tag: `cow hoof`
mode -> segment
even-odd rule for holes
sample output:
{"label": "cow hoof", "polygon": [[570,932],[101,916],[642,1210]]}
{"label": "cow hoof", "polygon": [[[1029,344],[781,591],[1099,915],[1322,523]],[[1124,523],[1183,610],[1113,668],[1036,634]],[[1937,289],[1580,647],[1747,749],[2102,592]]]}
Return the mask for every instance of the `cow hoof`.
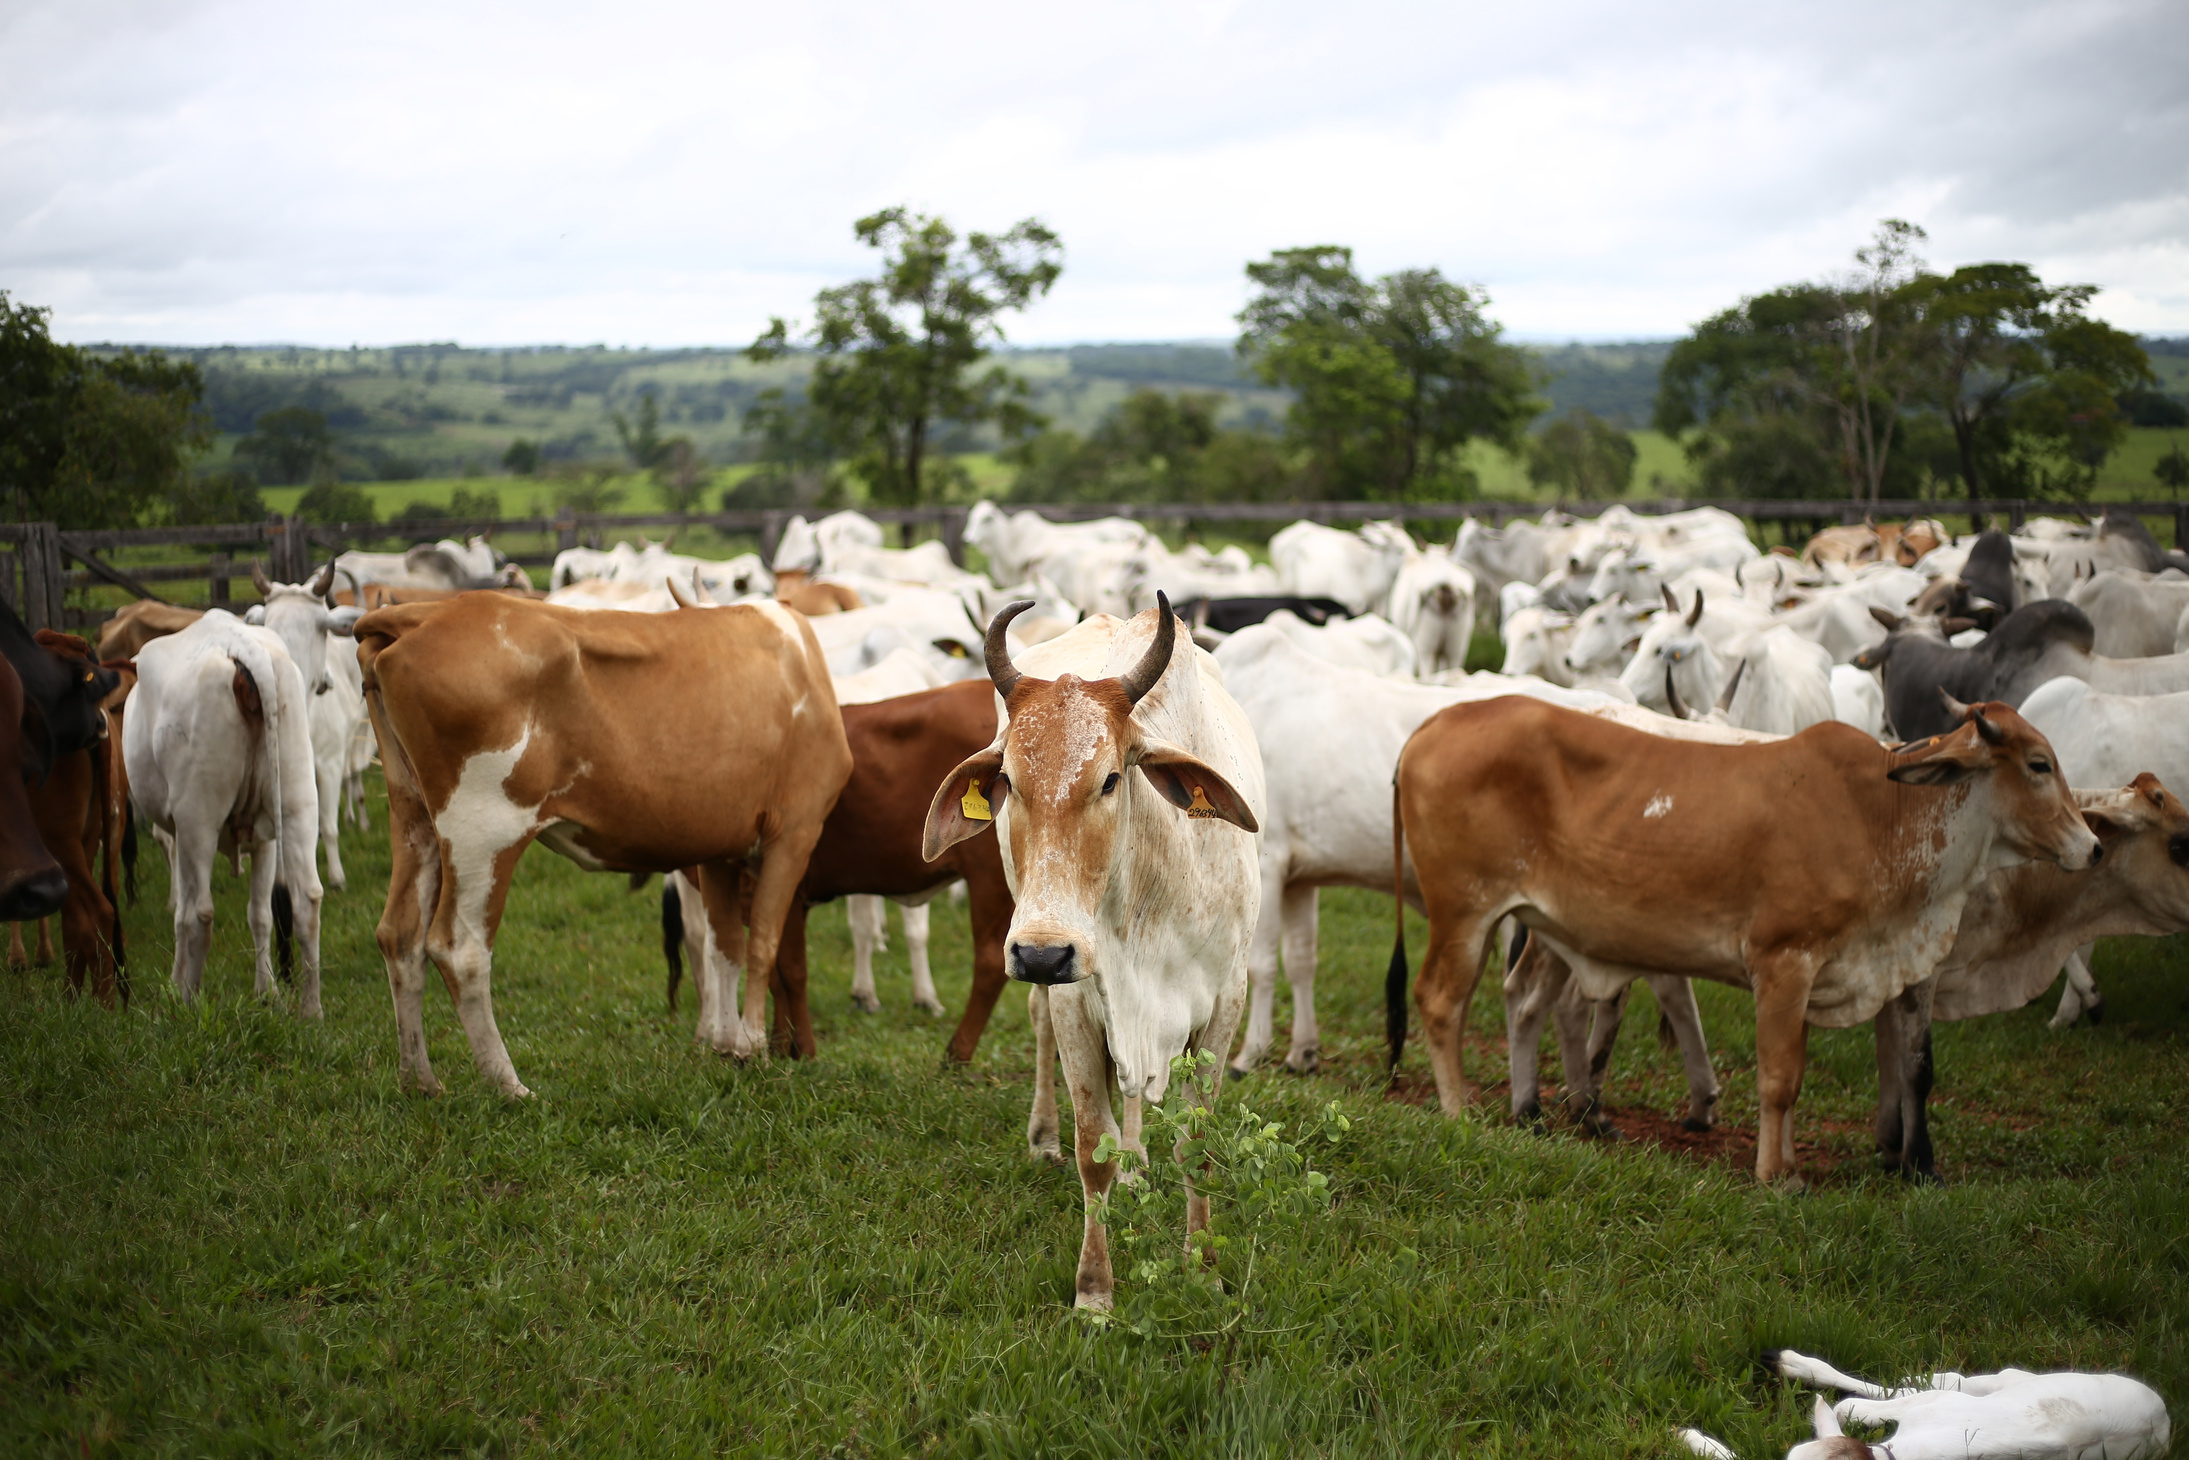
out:
{"label": "cow hoof", "polygon": [[930,1015],[940,1017],[945,1016],[946,1012],[945,1008],[939,999],[929,999],[927,1000],[915,1000],[915,1006]]}
{"label": "cow hoof", "polygon": [[1700,1134],[1707,1133],[1714,1129],[1714,1121],[1690,1116],[1681,1120],[1680,1125],[1683,1130],[1692,1133]]}
{"label": "cow hoof", "polygon": [[534,1094],[520,1082],[513,1082],[503,1089],[502,1093],[505,1099],[514,1102],[532,1099]]}
{"label": "cow hoof", "polygon": [[1319,1072],[1319,1051],[1311,1048],[1288,1056],[1284,1063],[1285,1068],[1290,1074],[1309,1075]]}
{"label": "cow hoof", "polygon": [[2090,1024],[2094,1027],[2102,1022],[2105,1004],[2105,999],[2101,992],[2093,995],[2085,1009],[2085,1013]]}
{"label": "cow hoof", "polygon": [[1942,1184],[1934,1168],[1926,1169],[1903,1164],[1896,1167],[1897,1172],[1908,1184],[1921,1187],[1934,1187]]}
{"label": "cow hoof", "polygon": [[1601,1117],[1595,1117],[1583,1122],[1583,1127],[1591,1136],[1610,1142],[1616,1142],[1624,1139],[1623,1133],[1611,1122]]}
{"label": "cow hoof", "polygon": [[1074,1305],[1076,1310],[1105,1314],[1109,1313],[1114,1305],[1113,1295],[1109,1292],[1081,1291],[1075,1294]]}
{"label": "cow hoof", "polygon": [[426,1098],[441,1098],[445,1093],[445,1088],[438,1079],[430,1076],[425,1078],[406,1078],[400,1083],[405,1092]]}
{"label": "cow hoof", "polygon": [[880,1012],[883,1006],[877,995],[860,993],[855,991],[851,997],[853,1005],[863,1012],[871,1014]]}
{"label": "cow hoof", "polygon": [[1053,1137],[1044,1143],[1030,1144],[1028,1152],[1028,1159],[1033,1162],[1053,1166],[1061,1166],[1065,1160],[1058,1141]]}

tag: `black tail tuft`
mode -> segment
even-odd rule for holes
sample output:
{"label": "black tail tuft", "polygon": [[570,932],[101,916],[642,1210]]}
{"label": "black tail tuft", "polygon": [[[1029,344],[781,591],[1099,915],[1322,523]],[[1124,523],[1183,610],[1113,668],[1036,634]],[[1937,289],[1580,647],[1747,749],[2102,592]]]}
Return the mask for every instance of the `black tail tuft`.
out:
{"label": "black tail tuft", "polygon": [[131,905],[135,905],[138,897],[137,882],[138,838],[132,800],[124,804],[124,821],[121,848],[121,857],[124,870],[126,891]]}
{"label": "black tail tuft", "polygon": [[290,894],[285,884],[277,881],[272,892],[271,905],[275,936],[277,971],[280,981],[285,984],[293,983],[293,958],[294,912]]}
{"label": "black tail tuft", "polygon": [[1402,924],[1396,936],[1393,952],[1386,979],[1387,1032],[1390,1054],[1389,1070],[1395,1074],[1402,1055],[1408,1031],[1407,999],[1409,980],[1408,963]]}
{"label": "black tail tuft", "polygon": [[667,963],[667,999],[669,1010],[676,1011],[679,985],[682,977],[684,932],[680,900],[674,879],[664,876],[661,901],[661,925],[663,952]]}

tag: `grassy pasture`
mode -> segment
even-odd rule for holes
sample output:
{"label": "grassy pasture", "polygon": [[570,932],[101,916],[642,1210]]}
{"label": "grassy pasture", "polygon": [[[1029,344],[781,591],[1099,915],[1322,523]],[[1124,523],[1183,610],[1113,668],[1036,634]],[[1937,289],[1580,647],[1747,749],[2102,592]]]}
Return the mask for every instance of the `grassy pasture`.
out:
{"label": "grassy pasture", "polygon": [[[841,908],[816,913],[813,952],[820,1059],[736,1067],[692,1048],[691,1009],[665,1011],[654,899],[535,851],[521,868],[497,958],[499,1018],[534,1101],[508,1107],[482,1090],[446,998],[428,993],[430,1049],[451,1094],[433,1102],[397,1093],[389,998],[371,932],[387,870],[383,809],[371,835],[347,834],[352,890],[327,899],[325,1023],[307,1026],[251,999],[240,882],[216,873],[220,907],[204,1002],[185,1010],[166,997],[165,869],[148,837],[142,900],[129,914],[137,1006],[121,1017],[59,999],[52,970],[0,975],[0,1454],[723,1453],[985,1455],[1311,1454],[1674,1455],[1668,1427],[1693,1422],[1753,1457],[1778,1454],[1805,1430],[1803,1398],[1755,1377],[1756,1349],[1786,1343],[1879,1376],[1930,1367],[2127,1367],[2180,1404],[2189,1393],[2188,988],[2181,941],[2111,944],[2099,956],[2108,1022],[2060,1035],[2043,1028],[2049,1005],[1939,1031],[1936,1124],[1946,1185],[1914,1190],[1873,1172],[1866,1153],[1873,1084],[1868,1031],[1817,1032],[1798,1127],[1814,1183],[1805,1195],[1758,1190],[1741,1170],[1754,1104],[1751,1006],[1733,991],[1702,990],[1729,1130],[1687,1152],[1512,1130],[1499,1102],[1458,1123],[1433,1115],[1419,1049],[1387,1099],[1378,1043],[1389,900],[1362,892],[1323,896],[1323,1074],[1260,1074],[1225,1089],[1277,1120],[1341,1099],[1355,1132],[1319,1160],[1339,1199],[1303,1242],[1263,1259],[1261,1307],[1234,1353],[1098,1333],[1068,1311],[1079,1199],[1071,1172],[1026,1162],[1022,1134],[1032,1054],[1022,998],[1008,997],[971,1067],[940,1067],[945,1024],[911,1011],[900,935],[880,965],[883,1015],[852,1012]],[[1643,990],[1611,1073],[1609,1100],[1636,1132],[1682,1094]],[[934,965],[946,1004],[962,1001],[970,962],[962,911],[936,903]],[[1501,1074],[1500,1010],[1485,993],[1469,1063],[1481,1080]]]}

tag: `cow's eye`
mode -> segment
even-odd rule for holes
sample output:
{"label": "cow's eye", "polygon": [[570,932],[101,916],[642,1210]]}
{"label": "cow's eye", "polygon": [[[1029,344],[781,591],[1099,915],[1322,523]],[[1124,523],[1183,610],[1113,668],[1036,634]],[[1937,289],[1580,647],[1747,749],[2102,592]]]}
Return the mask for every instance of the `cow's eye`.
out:
{"label": "cow's eye", "polygon": [[2052,773],[2053,767],[2050,762],[2040,758],[2033,760],[2029,763],[2029,769],[2033,774],[2043,775]]}
{"label": "cow's eye", "polygon": [[1115,772],[1107,774],[1101,789],[1101,795],[1106,796],[1112,793],[1116,788],[1120,780],[1120,775]]}
{"label": "cow's eye", "polygon": [[2178,865],[2189,867],[2189,835],[2176,835],[2169,839],[2168,849],[2170,858]]}

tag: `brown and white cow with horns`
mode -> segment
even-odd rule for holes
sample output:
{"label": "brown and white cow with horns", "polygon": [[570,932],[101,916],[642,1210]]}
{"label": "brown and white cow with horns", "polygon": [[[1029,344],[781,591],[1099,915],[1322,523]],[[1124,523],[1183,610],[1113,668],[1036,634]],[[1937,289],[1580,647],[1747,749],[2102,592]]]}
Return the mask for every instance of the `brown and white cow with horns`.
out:
{"label": "brown and white cow with horns", "polygon": [[[1749,987],[1756,999],[1760,1126],[1756,1175],[1767,1181],[1793,1172],[1792,1110],[1804,1075],[1807,1026],[1852,1027],[1927,980],[1952,950],[1967,901],[1995,869],[2035,860],[2084,871],[2102,855],[2043,737],[2004,704],[1965,706],[1953,732],[1892,751],[1836,721],[1769,744],[1719,745],[1675,741],[1526,698],[1455,705],[1424,722],[1400,755],[1396,791],[1402,847],[1413,856],[1431,929],[1417,993],[1442,1106],[1455,1116],[1472,1093],[1460,1065],[1467,1011],[1498,921],[1514,915],[1567,963],[1589,998],[1610,998],[1637,976],[1672,973]],[[1395,1061],[1405,1029],[1403,941],[1389,983]]]}
{"label": "brown and white cow with horns", "polygon": [[[1085,1217],[1074,1302],[1103,1310],[1112,1304],[1112,1268],[1098,1211],[1118,1171],[1095,1154],[1105,1132],[1139,1152],[1142,1101],[1163,1102],[1175,1057],[1190,1051],[1228,1052],[1246,990],[1248,953],[1260,903],[1257,838],[1264,791],[1259,753],[1247,718],[1225,691],[1215,661],[1180,632],[1166,600],[1128,621],[1100,615],[1012,660],[1004,637],[1007,624],[1031,603],[1008,606],[986,630],[986,663],[1005,710],[995,743],[959,765],[936,793],[927,818],[923,852],[929,859],[994,822],[1015,905],[1005,948],[1009,976],[1034,985],[1029,1005],[1037,1035],[1037,1094],[1028,1136],[1037,1153],[1057,1153],[1053,1065],[1060,1054],[1072,1099]],[[1188,1189],[1188,1228],[1207,1225],[1207,1200]],[[1122,1102],[1122,1130],[1110,1103],[1113,1089]]]}
{"label": "brown and white cow with horns", "polygon": [[[402,1080],[438,1094],[422,1031],[422,998],[428,957],[447,981],[481,1075],[510,1097],[526,1096],[495,1023],[488,983],[492,948],[517,860],[534,839],[592,871],[649,872],[696,866],[714,950],[701,974],[712,986],[699,1038],[723,1053],[745,1058],[764,1048],[765,976],[747,978],[741,1019],[731,997],[741,967],[772,969],[786,909],[852,764],[827,666],[804,618],[775,604],[683,608],[661,615],[567,609],[499,593],[475,592],[444,602],[376,609],[355,625],[368,702],[387,774],[394,858],[388,900],[377,932],[395,998]],[[786,991],[801,1053],[813,1047],[802,989]]]}

